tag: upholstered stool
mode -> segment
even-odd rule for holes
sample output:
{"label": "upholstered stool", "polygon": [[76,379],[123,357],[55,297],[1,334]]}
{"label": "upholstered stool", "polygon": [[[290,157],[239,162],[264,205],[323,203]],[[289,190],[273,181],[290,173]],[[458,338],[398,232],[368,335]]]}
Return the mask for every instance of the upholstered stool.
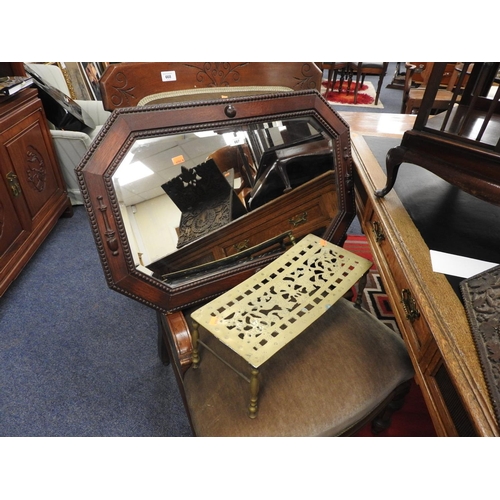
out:
{"label": "upholstered stool", "polygon": [[[342,298],[292,342],[273,356],[272,361],[261,366],[260,410],[257,418],[249,419],[246,410],[248,402],[248,383],[206,349],[200,351],[202,360],[198,369],[189,368],[188,337],[192,325],[188,312],[162,316],[164,332],[171,347],[176,344],[182,359],[173,354],[185,403],[196,436],[327,436],[350,435],[371,419],[382,428],[388,427],[389,421],[384,413],[388,406],[394,410],[400,406],[414,373],[407,351],[401,337],[364,310],[358,308],[352,303]],[[205,344],[242,372],[248,371],[248,363],[201,326],[200,336]],[[185,328],[178,323],[185,322]]]}

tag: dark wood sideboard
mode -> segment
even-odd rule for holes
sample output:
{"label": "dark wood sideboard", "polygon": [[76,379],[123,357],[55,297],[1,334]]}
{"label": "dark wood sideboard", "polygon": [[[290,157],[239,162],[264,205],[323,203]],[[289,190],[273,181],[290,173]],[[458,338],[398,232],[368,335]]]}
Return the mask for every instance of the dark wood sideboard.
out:
{"label": "dark wood sideboard", "polygon": [[[16,278],[54,226],[61,215],[72,216],[72,209],[56,157],[43,108],[35,88],[27,88],[10,97],[0,97],[0,296],[2,296],[12,282]],[[0,71],[13,71],[19,75],[20,66],[5,67],[7,63],[2,63]]]}

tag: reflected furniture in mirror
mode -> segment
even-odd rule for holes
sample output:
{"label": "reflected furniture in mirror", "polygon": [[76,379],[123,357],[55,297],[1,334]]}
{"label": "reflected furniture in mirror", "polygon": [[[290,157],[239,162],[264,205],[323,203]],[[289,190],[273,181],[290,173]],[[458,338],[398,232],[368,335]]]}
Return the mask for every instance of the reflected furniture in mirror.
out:
{"label": "reflected furniture in mirror", "polygon": [[[243,95],[255,95],[259,93],[273,93],[281,91],[314,90],[321,91],[322,72],[314,62],[287,63],[273,62],[219,62],[152,62],[150,63],[123,63],[111,64],[104,72],[100,81],[101,92],[105,109],[112,111],[118,108],[148,104],[203,99],[203,90],[210,92],[211,96],[204,98],[209,99]],[[194,90],[198,92],[187,98],[185,93]]]}
{"label": "reflected furniture in mirror", "polygon": [[[246,380],[227,372],[227,365],[207,355],[199,369],[193,370],[193,345],[191,312],[223,293],[233,289],[284,254],[293,243],[312,233],[323,241],[341,245],[354,215],[353,183],[349,128],[316,90],[120,109],[114,111],[77,171],[108,286],[158,310],[159,348],[164,361],[171,361],[195,435],[347,435],[372,420],[376,431],[388,427],[391,413],[400,407],[414,373],[402,339],[367,312],[342,298],[311,326],[278,353],[262,372],[265,382],[260,394],[261,408],[256,419],[249,419],[245,410]],[[186,181],[204,182],[202,175],[195,175],[196,168],[211,157],[236,192],[246,181],[248,190],[241,198],[248,212],[178,248],[178,226],[182,214],[161,186],[184,173]],[[233,164],[246,170],[245,175],[235,176],[231,170],[217,163],[219,150],[229,147],[241,148],[248,161]],[[200,326],[199,335],[213,351],[226,347]],[[209,223],[217,216],[207,209],[204,220]],[[248,201],[260,198],[255,209]],[[236,355],[235,366],[245,361]]]}

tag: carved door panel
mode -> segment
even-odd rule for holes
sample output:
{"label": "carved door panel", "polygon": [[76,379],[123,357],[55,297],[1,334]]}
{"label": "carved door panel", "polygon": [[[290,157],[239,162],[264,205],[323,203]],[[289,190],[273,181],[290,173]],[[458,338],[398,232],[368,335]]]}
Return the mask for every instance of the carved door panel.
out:
{"label": "carved door panel", "polygon": [[5,150],[14,173],[17,177],[19,187],[32,219],[36,216],[55,192],[60,189],[55,174],[55,170],[45,143],[40,120],[43,119],[41,113],[36,113],[28,116],[14,127],[8,130],[3,139]]}

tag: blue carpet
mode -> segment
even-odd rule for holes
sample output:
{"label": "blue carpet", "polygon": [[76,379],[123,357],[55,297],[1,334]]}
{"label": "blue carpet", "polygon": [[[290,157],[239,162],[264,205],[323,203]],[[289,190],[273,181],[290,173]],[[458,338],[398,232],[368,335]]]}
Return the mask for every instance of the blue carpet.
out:
{"label": "blue carpet", "polygon": [[105,280],[84,207],[75,207],[74,217],[60,221],[18,278],[0,300],[0,436],[190,436],[191,432],[173,372],[170,367],[162,364],[157,355],[157,328],[155,311],[108,288]]}

